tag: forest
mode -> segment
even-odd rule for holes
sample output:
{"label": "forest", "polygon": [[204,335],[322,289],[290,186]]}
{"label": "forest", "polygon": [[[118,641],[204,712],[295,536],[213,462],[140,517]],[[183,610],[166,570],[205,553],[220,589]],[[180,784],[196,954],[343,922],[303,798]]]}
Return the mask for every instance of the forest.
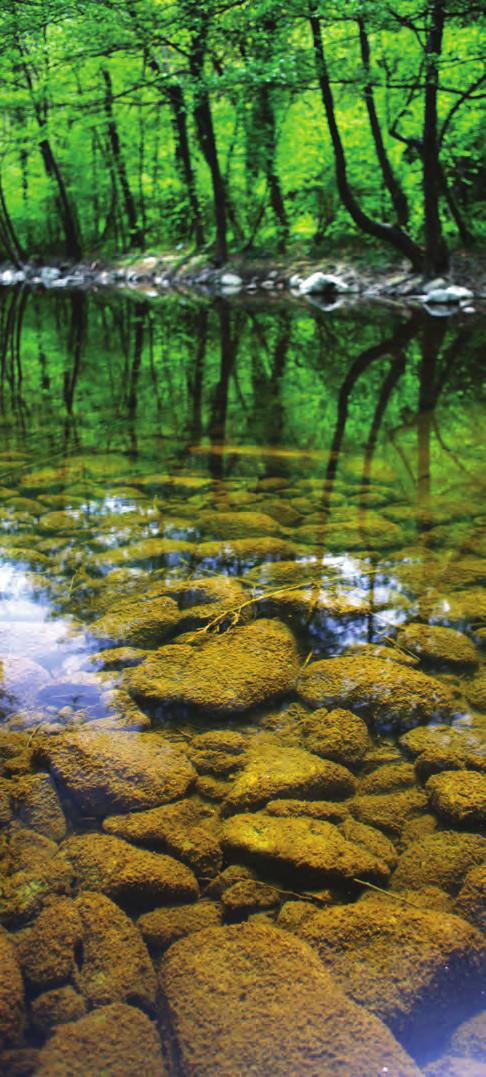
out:
{"label": "forest", "polygon": [[430,274],[446,272],[453,249],[477,248],[485,238],[486,168],[484,157],[486,82],[483,40],[485,13],[482,0],[286,0],[66,0],[0,0],[2,131],[0,158],[0,257],[18,265],[28,260],[109,258],[136,251],[202,252],[214,265],[224,265],[231,254],[272,258],[298,251],[315,258],[342,241],[407,259],[416,271]]}

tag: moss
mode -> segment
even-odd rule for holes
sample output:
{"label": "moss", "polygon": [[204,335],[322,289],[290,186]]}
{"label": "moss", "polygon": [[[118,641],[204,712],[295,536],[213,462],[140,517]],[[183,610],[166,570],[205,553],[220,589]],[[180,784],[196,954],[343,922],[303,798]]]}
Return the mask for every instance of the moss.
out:
{"label": "moss", "polygon": [[462,633],[450,628],[433,626],[416,623],[411,623],[398,630],[397,639],[399,646],[426,661],[449,665],[453,667],[474,666],[478,664],[479,655],[470,639]]}
{"label": "moss", "polygon": [[415,774],[414,767],[410,764],[403,762],[391,763],[380,766],[362,778],[359,784],[359,790],[360,794],[376,794],[387,793],[393,790],[407,789],[411,786],[415,785]]}
{"label": "moss", "polygon": [[419,1077],[416,1067],[381,1023],[347,999],[308,946],[288,933],[266,924],[253,923],[212,929],[198,933],[196,946],[191,938],[180,940],[169,949],[161,965],[161,979],[179,1049],[183,1072],[225,1077],[230,1074],[271,1074],[275,1077],[297,1074],[301,1077],[338,1077],[342,1073],[369,1074],[382,1072],[384,1067],[402,1077]]}
{"label": "moss", "polygon": [[223,847],[229,855],[290,876],[295,884],[304,881],[314,884],[349,881],[356,877],[382,883],[390,876],[389,868],[383,861],[362,848],[346,840],[333,824],[307,817],[278,818],[261,813],[236,815],[224,823],[222,838]]}
{"label": "moss", "polygon": [[122,906],[145,908],[160,901],[195,900],[199,893],[198,884],[192,872],[172,857],[137,848],[111,835],[92,833],[68,838],[63,847],[64,854],[73,866],[78,885],[81,889],[104,893]]}
{"label": "moss", "polygon": [[176,857],[193,870],[199,878],[211,878],[219,872],[222,862],[221,848],[215,835],[206,823],[208,813],[199,805],[191,801],[180,801],[175,804],[164,806],[148,811],[108,817],[104,820],[103,827],[105,832],[153,849],[163,851]]}
{"label": "moss", "polygon": [[250,757],[245,767],[238,776],[224,805],[225,811],[229,813],[263,806],[269,799],[295,797],[312,800],[320,797],[342,799],[352,794],[355,787],[354,778],[347,769],[336,763],[321,759],[317,756],[298,748],[280,748],[277,743],[262,743],[258,737],[252,746]]}
{"label": "moss", "polygon": [[480,930],[486,934],[486,865],[482,864],[467,872],[455,903],[455,910],[457,914],[467,920]]}
{"label": "moss", "polygon": [[22,977],[14,945],[14,940],[4,929],[0,927],[0,1050],[9,1043],[15,1042],[21,1037],[24,1023],[24,991]]}
{"label": "moss", "polygon": [[195,772],[185,754],[159,734],[94,732],[90,729],[51,738],[39,751],[40,758],[46,761],[57,781],[72,795],[82,812],[101,816],[109,811],[123,811],[153,807],[183,796],[194,780]]}
{"label": "moss", "polygon": [[70,978],[76,969],[75,952],[82,939],[82,923],[77,909],[71,899],[59,899],[48,904],[40,913],[32,927],[27,928],[16,936],[17,950],[23,973],[28,983],[38,989],[57,986]]}
{"label": "moss", "polygon": [[135,1074],[147,1073],[152,1077],[165,1077],[166,1071],[162,1060],[159,1037],[150,1019],[132,1006],[118,1003],[102,1007],[76,1021],[59,1026],[40,1052],[36,1077],[98,1077],[115,1074],[119,1077],[131,1077]]}
{"label": "moss", "polygon": [[138,927],[146,943],[152,950],[161,951],[166,949],[179,939],[209,927],[221,926],[223,914],[223,908],[221,904],[213,901],[204,900],[194,905],[183,905],[172,908],[158,908],[141,916],[138,921]]}
{"label": "moss", "polygon": [[392,888],[397,890],[412,889],[420,889],[428,885],[435,885],[453,894],[457,894],[467,873],[470,869],[483,863],[486,856],[486,839],[480,835],[460,834],[453,831],[442,831],[427,836],[411,844],[402,854],[392,880]]}
{"label": "moss", "polygon": [[80,895],[75,904],[83,927],[82,965],[76,976],[77,985],[90,1007],[103,1006],[115,1002],[130,1002],[149,1012],[155,1010],[156,988],[156,978],[147,950],[138,929],[119,907],[102,894],[85,892]]}
{"label": "moss", "polygon": [[468,772],[453,770],[434,775],[427,780],[425,788],[433,810],[448,822],[458,826],[481,827],[486,823],[486,773],[482,774],[474,771]]}
{"label": "moss", "polygon": [[386,723],[403,728],[422,722],[430,721],[435,717],[451,717],[457,708],[452,691],[436,680],[416,670],[376,658],[337,658],[316,662],[303,671],[298,683],[298,690],[304,700],[314,706],[329,705],[344,705],[355,711],[367,713],[375,724]]}
{"label": "moss", "polygon": [[184,703],[218,715],[245,710],[291,690],[297,677],[297,652],[294,638],[285,626],[277,621],[259,620],[211,638],[196,647],[181,645],[161,648],[145,663],[125,675],[129,690],[135,697],[153,703]]}
{"label": "moss", "polygon": [[46,1036],[58,1025],[77,1020],[86,1014],[86,1005],[82,996],[70,984],[63,987],[53,989],[42,993],[35,998],[31,1004],[33,1024],[36,1031]]}
{"label": "moss", "polygon": [[345,993],[382,1019],[399,1039],[416,1052],[436,1046],[438,1031],[443,1035],[478,1004],[481,994],[481,984],[486,968],[486,948],[480,934],[459,918],[435,911],[399,906],[396,901],[379,899],[318,911],[303,923],[300,933],[305,940],[315,947],[326,966]]}
{"label": "moss", "polygon": [[426,810],[428,803],[427,797],[423,790],[416,788],[411,788],[404,791],[399,791],[382,795],[376,794],[356,795],[349,803],[349,810],[359,821],[395,836],[399,836],[407,822]]}
{"label": "moss", "polygon": [[205,531],[217,539],[233,539],[238,540],[250,537],[274,536],[279,534],[280,528],[276,520],[272,517],[262,512],[244,511],[236,512],[218,512],[202,513],[199,519]]}

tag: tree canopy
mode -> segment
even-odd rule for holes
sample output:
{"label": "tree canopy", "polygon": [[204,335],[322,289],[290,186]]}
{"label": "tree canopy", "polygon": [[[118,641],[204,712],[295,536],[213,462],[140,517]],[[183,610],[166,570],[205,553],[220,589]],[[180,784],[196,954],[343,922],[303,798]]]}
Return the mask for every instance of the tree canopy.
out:
{"label": "tree canopy", "polygon": [[470,244],[484,237],[486,169],[481,150],[485,140],[484,8],[472,0],[315,0],[145,0],[0,0],[2,131],[0,146],[0,246],[3,256],[18,262],[32,255],[64,254],[72,259],[146,249],[202,249],[220,265],[231,252],[283,253],[292,246],[316,255],[342,235],[359,234],[399,252],[418,269],[433,273],[447,268],[450,247]]}

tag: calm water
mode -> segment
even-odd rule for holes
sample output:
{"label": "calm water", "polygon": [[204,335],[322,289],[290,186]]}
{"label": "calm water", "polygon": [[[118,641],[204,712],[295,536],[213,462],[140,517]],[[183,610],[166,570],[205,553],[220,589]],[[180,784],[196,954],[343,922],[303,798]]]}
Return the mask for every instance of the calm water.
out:
{"label": "calm water", "polygon": [[[479,437],[483,418],[480,378],[486,335],[485,321],[467,316],[432,318],[422,313],[362,305],[329,311],[289,302],[213,301],[168,296],[160,299],[2,290],[1,302],[0,461],[0,635],[2,735],[22,734],[18,749],[89,726],[93,729],[153,728],[190,752],[193,738],[205,730],[232,728],[248,739],[282,728],[282,746],[291,744],[288,707],[299,705],[295,691],[219,719],[167,701],[130,711],[125,672],[166,640],[208,624],[211,612],[183,619],[172,631],[100,630],[97,622],[122,606],[166,593],[181,595],[179,610],[192,605],[185,582],[232,578],[235,598],[227,607],[255,598],[250,615],[285,619],[295,635],[302,663],[361,652],[368,645],[393,647],[401,626],[409,622],[461,630],[477,649],[475,661],[460,665],[435,652],[422,658],[419,669],[437,678],[456,698],[452,723],[480,756],[486,743],[485,693],[480,664],[486,624],[484,470]],[[397,740],[415,720],[374,722],[368,760],[354,770],[359,780],[382,763],[411,761]],[[86,813],[60,779],[57,785],[69,833],[100,829],[105,811]],[[219,806],[235,777],[215,765],[213,789],[201,782],[189,796],[206,805],[217,836]],[[16,934],[40,912],[36,903],[17,913],[4,908],[6,927]],[[37,1051],[46,1035],[27,1020],[24,1044]],[[53,838],[49,828],[32,810],[27,831]],[[398,830],[384,828],[399,854],[405,847]],[[431,1043],[416,1050],[419,1062],[435,1053]],[[132,649],[111,659],[107,651],[124,644]],[[297,894],[306,888],[296,874],[291,885]],[[6,767],[5,781],[16,781],[15,767]],[[9,760],[13,751],[5,740],[2,753]],[[28,998],[39,994],[27,978]],[[6,824],[20,826],[14,810]],[[254,908],[229,917],[247,919]],[[452,828],[439,815],[434,826]],[[479,834],[477,819],[465,829]],[[265,915],[276,918],[279,904]],[[270,873],[257,867],[261,881]]]}

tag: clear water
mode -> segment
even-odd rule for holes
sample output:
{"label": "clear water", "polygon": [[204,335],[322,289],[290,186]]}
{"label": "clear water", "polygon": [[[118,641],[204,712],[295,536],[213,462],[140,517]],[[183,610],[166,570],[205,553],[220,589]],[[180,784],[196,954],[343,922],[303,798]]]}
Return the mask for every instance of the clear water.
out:
{"label": "clear water", "polygon": [[[476,645],[479,662],[485,634],[485,558],[484,465],[479,437],[484,413],[479,390],[486,322],[466,315],[441,319],[395,307],[358,305],[327,312],[299,303],[239,299],[232,302],[171,295],[162,299],[4,290],[0,296],[2,324],[0,400],[0,658],[3,670],[0,704],[3,731],[59,735],[105,718],[123,719],[114,691],[123,681],[123,657],[114,671],[90,627],[125,598],[142,598],[151,586],[231,576],[255,602],[251,613],[286,617],[295,633],[302,662],[357,652],[365,645],[392,646],[398,626],[411,621],[459,629]],[[203,729],[233,727],[250,738],[268,726],[268,715],[285,714],[295,694],[215,722],[181,707],[141,708],[152,724],[186,745]],[[458,692],[453,724],[480,749],[486,744],[486,715],[481,708],[478,668],[465,670],[433,657],[419,667]],[[290,587],[311,598],[310,604],[282,612],[281,591]],[[395,746],[398,734],[386,725],[376,730],[375,749]],[[84,830],[85,822],[65,804],[68,828]],[[24,1043],[37,1048],[44,1038],[28,1025]],[[22,918],[7,925],[14,932],[26,926]],[[149,649],[165,642],[152,638]]]}

